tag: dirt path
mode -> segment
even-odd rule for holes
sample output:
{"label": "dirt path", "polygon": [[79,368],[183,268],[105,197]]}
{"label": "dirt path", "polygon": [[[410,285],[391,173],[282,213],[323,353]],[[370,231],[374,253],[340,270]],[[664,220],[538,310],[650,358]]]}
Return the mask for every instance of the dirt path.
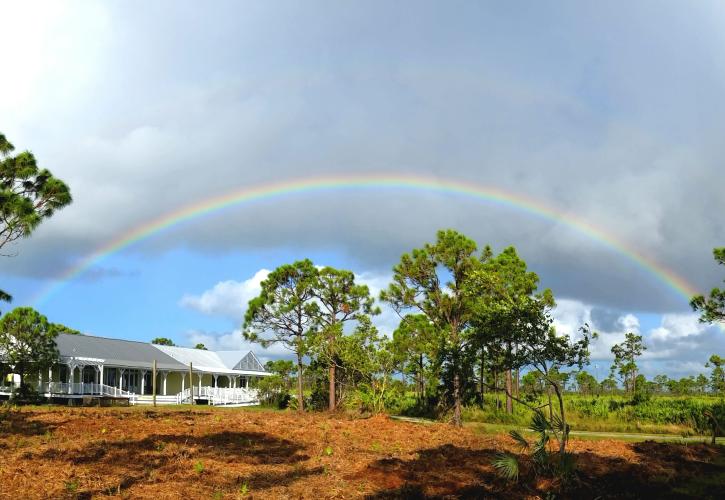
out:
{"label": "dirt path", "polygon": [[[619,432],[585,431],[572,430],[570,434],[573,436],[585,439],[612,439],[626,441],[640,441],[685,442],[691,443],[700,442],[710,442],[711,436],[688,436],[684,437],[680,435],[668,434],[623,433]],[[512,429],[516,429],[525,432],[531,432],[526,429],[522,429],[518,426],[499,424],[488,424],[473,422],[466,425],[473,428],[483,429],[485,433],[493,434],[500,433],[505,433]],[[392,419],[406,422],[422,424],[432,424],[437,422],[432,420],[419,418],[398,416],[391,416]],[[715,441],[719,444],[725,444],[725,437],[718,437]]]}

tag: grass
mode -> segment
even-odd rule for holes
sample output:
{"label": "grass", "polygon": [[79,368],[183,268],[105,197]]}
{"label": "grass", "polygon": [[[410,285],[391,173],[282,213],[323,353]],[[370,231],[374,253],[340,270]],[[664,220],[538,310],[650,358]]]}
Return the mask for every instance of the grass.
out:
{"label": "grass", "polygon": [[[710,443],[710,437],[693,435],[685,436],[676,434],[633,432],[601,431],[588,431],[575,428],[570,435],[579,439],[590,440],[597,440],[614,439],[629,442],[640,442],[649,440],[667,442]],[[492,435],[506,434],[511,430],[517,430],[523,433],[532,433],[527,427],[509,424],[484,423],[480,422],[468,422],[463,425],[477,433]],[[719,444],[725,444],[725,437],[718,437],[716,442]]]}
{"label": "grass", "polygon": [[[622,396],[585,396],[573,394],[566,394],[565,401],[568,422],[573,429],[582,431],[657,434],[668,434],[682,436],[704,435],[708,433],[709,427],[704,415],[705,410],[709,408],[722,412],[725,405],[722,398],[708,397],[680,397],[658,396],[637,404]],[[510,415],[496,408],[495,398],[491,397],[486,400],[485,408],[469,407],[464,409],[463,415],[464,421],[491,424],[501,424],[524,427],[528,425],[532,411],[520,404],[514,404],[514,413]],[[536,404],[544,404],[543,400]]]}

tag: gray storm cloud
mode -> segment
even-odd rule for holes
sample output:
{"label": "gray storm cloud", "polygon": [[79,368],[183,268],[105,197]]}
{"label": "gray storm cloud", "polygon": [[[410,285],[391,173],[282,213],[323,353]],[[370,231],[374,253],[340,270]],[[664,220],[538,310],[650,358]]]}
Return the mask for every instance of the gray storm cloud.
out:
{"label": "gray storm cloud", "polygon": [[[72,3],[54,8],[32,27],[41,42],[13,46],[20,54],[14,62],[28,66],[23,85],[0,82],[1,131],[20,148],[31,148],[42,163],[71,184],[76,203],[42,226],[33,238],[22,242],[16,259],[0,260],[2,273],[46,278],[113,238],[155,217],[218,194],[268,182],[322,175],[382,172],[417,173],[498,187],[551,205],[578,216],[705,289],[720,279],[709,252],[725,235],[725,172],[722,168],[725,67],[721,56],[723,8],[717,3],[639,5],[527,5],[526,14],[512,6],[461,5],[444,9],[441,4],[368,3],[357,5],[217,2],[200,11],[194,3],[160,2],[130,9],[126,3],[89,5]],[[358,261],[359,269],[387,272],[402,252],[432,239],[437,228],[454,227],[496,248],[514,244],[557,295],[624,310],[684,311],[687,302],[629,260],[555,221],[532,217],[497,206],[430,192],[385,192],[337,192],[272,199],[230,210],[172,229],[130,250],[151,255],[181,246],[203,252],[265,249],[283,246],[339,249]],[[17,22],[33,18],[18,6]]]}

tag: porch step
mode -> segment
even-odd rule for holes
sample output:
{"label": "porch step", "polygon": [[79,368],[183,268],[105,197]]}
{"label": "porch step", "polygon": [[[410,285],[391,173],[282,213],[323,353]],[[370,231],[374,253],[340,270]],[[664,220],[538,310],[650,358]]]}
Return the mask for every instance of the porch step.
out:
{"label": "porch step", "polygon": [[[176,395],[156,395],[156,401],[157,405],[173,405],[177,404],[177,399]],[[135,402],[136,405],[153,405],[153,399],[152,395],[140,395],[136,397]]]}

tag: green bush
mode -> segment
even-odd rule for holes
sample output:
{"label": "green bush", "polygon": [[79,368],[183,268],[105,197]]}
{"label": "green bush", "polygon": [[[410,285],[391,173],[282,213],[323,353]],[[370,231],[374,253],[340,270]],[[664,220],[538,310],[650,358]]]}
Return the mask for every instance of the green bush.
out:
{"label": "green bush", "polygon": [[289,392],[286,386],[286,382],[278,375],[271,375],[273,376],[265,377],[258,381],[257,386],[259,393],[260,401],[262,405],[274,407],[280,409],[284,409],[289,406],[290,398]]}

